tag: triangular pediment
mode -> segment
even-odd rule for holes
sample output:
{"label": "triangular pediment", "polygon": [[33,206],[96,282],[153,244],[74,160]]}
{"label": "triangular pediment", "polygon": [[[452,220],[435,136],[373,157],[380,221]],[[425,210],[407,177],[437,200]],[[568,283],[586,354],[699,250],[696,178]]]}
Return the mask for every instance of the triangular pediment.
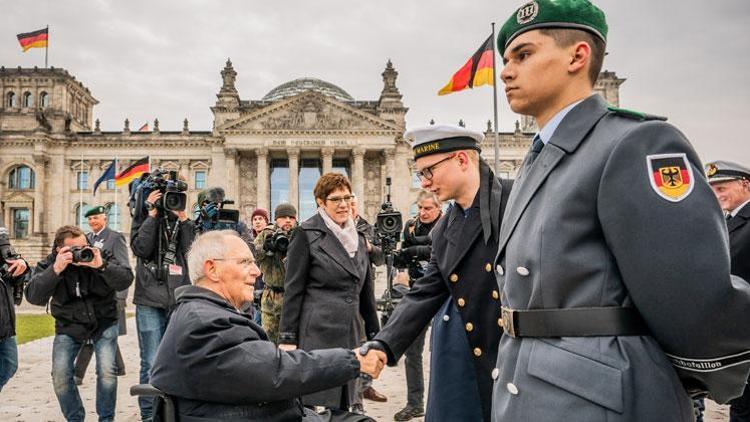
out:
{"label": "triangular pediment", "polygon": [[285,131],[294,132],[307,131],[311,132],[328,131],[396,131],[400,133],[403,129],[396,124],[350,106],[335,99],[313,91],[307,91],[295,96],[285,99],[226,123],[218,127],[218,131],[223,133]]}
{"label": "triangular pediment", "polygon": [[9,203],[19,204],[26,203],[33,203],[33,196],[23,191],[10,191],[5,194],[3,201]]}

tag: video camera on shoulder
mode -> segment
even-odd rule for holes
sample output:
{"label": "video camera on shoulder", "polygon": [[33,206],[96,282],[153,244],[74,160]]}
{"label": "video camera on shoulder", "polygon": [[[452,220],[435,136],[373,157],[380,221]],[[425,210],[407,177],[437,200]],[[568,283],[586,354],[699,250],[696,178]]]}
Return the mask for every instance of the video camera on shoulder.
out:
{"label": "video camera on shoulder", "polygon": [[131,183],[129,187],[130,193],[130,199],[129,204],[131,216],[133,217],[134,223],[140,223],[147,217],[148,213],[145,202],[149,194],[154,191],[158,191],[162,193],[162,197],[153,205],[158,209],[160,213],[166,213],[170,211],[182,211],[186,209],[187,203],[187,196],[186,192],[188,188],[187,183],[178,179],[176,171],[169,171],[158,168],[150,173],[144,173],[141,178]]}
{"label": "video camera on shoulder", "polygon": [[237,230],[239,221],[239,210],[225,208],[225,205],[232,205],[235,201],[225,199],[225,192],[223,188],[219,187],[214,187],[206,190],[205,195],[200,204],[200,209],[196,218],[196,229],[200,232],[204,232],[216,230]]}
{"label": "video camera on shoulder", "polygon": [[9,272],[9,260],[17,260],[22,258],[12,247],[10,243],[7,229],[4,227],[0,227],[0,278],[9,283],[13,291],[13,300],[16,305],[20,305],[23,297],[24,279],[21,277],[13,278]]}

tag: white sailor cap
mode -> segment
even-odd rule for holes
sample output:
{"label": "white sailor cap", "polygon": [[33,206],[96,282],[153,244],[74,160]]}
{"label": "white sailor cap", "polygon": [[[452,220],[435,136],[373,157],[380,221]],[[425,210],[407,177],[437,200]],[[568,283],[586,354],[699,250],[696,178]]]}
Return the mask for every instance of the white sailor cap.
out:
{"label": "white sailor cap", "polygon": [[734,162],[726,161],[714,161],[705,166],[706,175],[709,183],[716,183],[733,180],[743,179],[750,180],[750,169]]}
{"label": "white sailor cap", "polygon": [[430,125],[409,130],[405,133],[404,137],[410,144],[413,149],[415,159],[432,154],[459,150],[472,149],[479,151],[481,150],[480,146],[485,136],[480,132],[472,131],[460,126],[448,125]]}

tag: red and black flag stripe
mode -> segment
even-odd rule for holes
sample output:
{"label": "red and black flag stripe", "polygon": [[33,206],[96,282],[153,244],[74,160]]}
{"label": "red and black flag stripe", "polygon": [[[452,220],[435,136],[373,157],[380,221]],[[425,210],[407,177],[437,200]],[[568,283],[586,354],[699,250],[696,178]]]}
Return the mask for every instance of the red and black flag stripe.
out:
{"label": "red and black flag stripe", "polygon": [[18,34],[17,37],[20,44],[24,52],[31,48],[42,48],[47,47],[48,43],[48,28],[44,28],[39,30],[27,33]]}
{"label": "red and black flag stripe", "polygon": [[488,38],[467,62],[453,75],[451,79],[438,93],[438,95],[443,95],[482,85],[494,85],[494,73],[493,69],[494,61],[494,54],[493,37],[491,34]]}
{"label": "red and black flag stripe", "polygon": [[136,161],[128,167],[115,176],[115,185],[118,187],[126,185],[143,174],[149,172],[149,157],[147,156],[143,158]]}

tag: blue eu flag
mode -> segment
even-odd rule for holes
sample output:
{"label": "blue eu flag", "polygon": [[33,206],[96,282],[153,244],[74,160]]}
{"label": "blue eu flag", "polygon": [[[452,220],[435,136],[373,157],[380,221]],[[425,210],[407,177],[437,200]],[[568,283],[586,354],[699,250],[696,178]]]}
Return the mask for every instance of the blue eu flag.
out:
{"label": "blue eu flag", "polygon": [[116,172],[115,165],[115,161],[114,159],[107,169],[95,183],[93,187],[93,194],[95,195],[97,189],[101,182],[106,181],[106,180],[115,179]]}

